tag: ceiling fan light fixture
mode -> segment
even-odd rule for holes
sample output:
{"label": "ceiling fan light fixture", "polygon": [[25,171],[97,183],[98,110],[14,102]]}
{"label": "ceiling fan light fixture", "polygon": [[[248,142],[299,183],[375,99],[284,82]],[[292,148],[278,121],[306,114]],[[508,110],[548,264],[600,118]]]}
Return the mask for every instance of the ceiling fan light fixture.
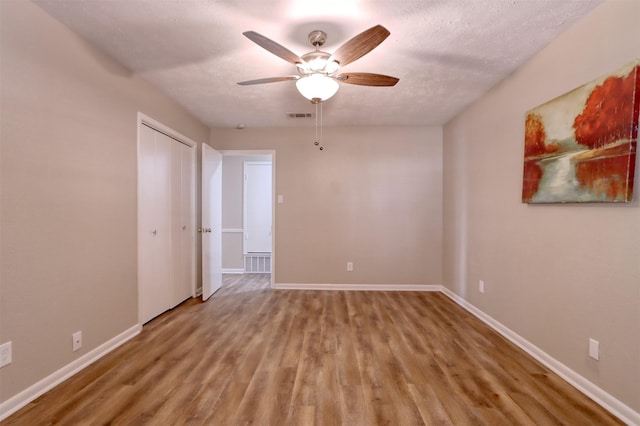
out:
{"label": "ceiling fan light fixture", "polygon": [[[307,73],[320,72],[324,72],[331,73],[326,69],[329,64],[330,53],[317,50],[316,51],[308,53],[302,56],[304,63],[302,67],[298,66]],[[331,61],[332,65],[335,61]],[[335,72],[336,68],[333,72]]]}
{"label": "ceiling fan light fixture", "polygon": [[296,81],[296,86],[301,95],[313,102],[318,99],[321,101],[325,101],[335,95],[339,88],[339,84],[336,80],[321,73],[316,73],[302,77]]}
{"label": "ceiling fan light fixture", "polygon": [[327,62],[324,68],[327,73],[328,74],[332,74],[338,71],[339,67],[339,63],[335,61],[332,60]]}
{"label": "ceiling fan light fixture", "polygon": [[309,68],[313,71],[320,71],[324,70],[325,67],[327,62],[325,58],[317,57],[319,58],[315,58],[308,62]]}
{"label": "ceiling fan light fixture", "polygon": [[239,82],[240,86],[296,80],[296,86],[301,94],[315,104],[325,101],[335,95],[339,88],[339,83],[363,86],[394,86],[400,79],[376,73],[346,73],[338,74],[340,68],[349,64],[365,55],[375,48],[389,36],[389,31],[381,25],[376,25],[360,33],[343,44],[331,54],[320,50],[326,40],[326,33],[321,30],[315,30],[309,33],[309,42],[316,50],[300,56],[274,41],[254,31],[243,32],[244,36],[263,48],[297,67],[299,75],[265,78]]}

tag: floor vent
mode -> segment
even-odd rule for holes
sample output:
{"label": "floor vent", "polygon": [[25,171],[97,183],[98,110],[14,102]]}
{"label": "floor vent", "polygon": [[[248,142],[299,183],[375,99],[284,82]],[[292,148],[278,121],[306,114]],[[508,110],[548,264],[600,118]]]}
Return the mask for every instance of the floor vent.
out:
{"label": "floor vent", "polygon": [[251,253],[244,256],[245,273],[271,273],[271,253]]}

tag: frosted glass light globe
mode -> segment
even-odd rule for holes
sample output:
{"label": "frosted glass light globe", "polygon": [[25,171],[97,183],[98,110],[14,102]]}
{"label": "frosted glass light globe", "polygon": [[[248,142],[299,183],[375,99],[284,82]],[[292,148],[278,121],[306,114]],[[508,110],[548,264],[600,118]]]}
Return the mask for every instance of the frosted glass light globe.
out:
{"label": "frosted glass light globe", "polygon": [[316,73],[303,77],[296,81],[296,87],[303,96],[311,101],[318,99],[320,101],[324,101],[332,97],[339,90],[339,83],[334,79],[320,73]]}

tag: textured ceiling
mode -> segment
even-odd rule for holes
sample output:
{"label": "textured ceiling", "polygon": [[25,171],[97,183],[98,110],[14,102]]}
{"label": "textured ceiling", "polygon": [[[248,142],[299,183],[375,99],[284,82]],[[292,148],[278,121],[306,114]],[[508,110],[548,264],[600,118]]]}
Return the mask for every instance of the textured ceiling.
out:
{"label": "textured ceiling", "polygon": [[376,24],[384,25],[392,34],[368,55],[341,69],[346,72],[373,72],[399,77],[396,87],[367,87],[343,84],[337,94],[323,105],[324,126],[371,125],[441,125],[512,72],[521,64],[600,3],[596,0],[281,0],[274,1],[256,0],[221,1],[212,0],[35,0],[36,4],[135,73],[161,89],[210,127],[235,127],[239,124],[254,127],[313,126],[314,119],[290,119],[287,112],[314,112],[314,106],[298,94],[293,81],[239,87],[236,82],[253,79],[296,74],[295,66],[271,54],[243,36],[242,31],[254,30],[301,55],[314,49],[308,44],[307,34],[314,29],[324,30],[329,37],[322,50],[331,52],[353,36]]}

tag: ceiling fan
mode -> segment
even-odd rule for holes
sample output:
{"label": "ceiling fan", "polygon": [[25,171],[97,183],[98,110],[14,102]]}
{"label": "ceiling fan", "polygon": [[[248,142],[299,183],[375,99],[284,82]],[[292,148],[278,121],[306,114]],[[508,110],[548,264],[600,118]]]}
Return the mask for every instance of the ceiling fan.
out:
{"label": "ceiling fan", "polygon": [[368,53],[376,47],[390,35],[389,31],[381,25],[377,25],[357,35],[343,44],[332,54],[320,50],[326,41],[327,36],[325,32],[320,30],[314,30],[309,35],[309,41],[315,50],[299,56],[276,42],[254,31],[247,31],[242,34],[263,48],[297,67],[298,75],[266,78],[239,82],[238,85],[251,85],[295,80],[299,92],[313,103],[317,104],[328,99],[336,93],[339,87],[339,82],[343,83],[366,86],[394,86],[399,80],[398,78],[380,74],[351,72],[343,73],[339,72],[340,68],[347,65]]}

